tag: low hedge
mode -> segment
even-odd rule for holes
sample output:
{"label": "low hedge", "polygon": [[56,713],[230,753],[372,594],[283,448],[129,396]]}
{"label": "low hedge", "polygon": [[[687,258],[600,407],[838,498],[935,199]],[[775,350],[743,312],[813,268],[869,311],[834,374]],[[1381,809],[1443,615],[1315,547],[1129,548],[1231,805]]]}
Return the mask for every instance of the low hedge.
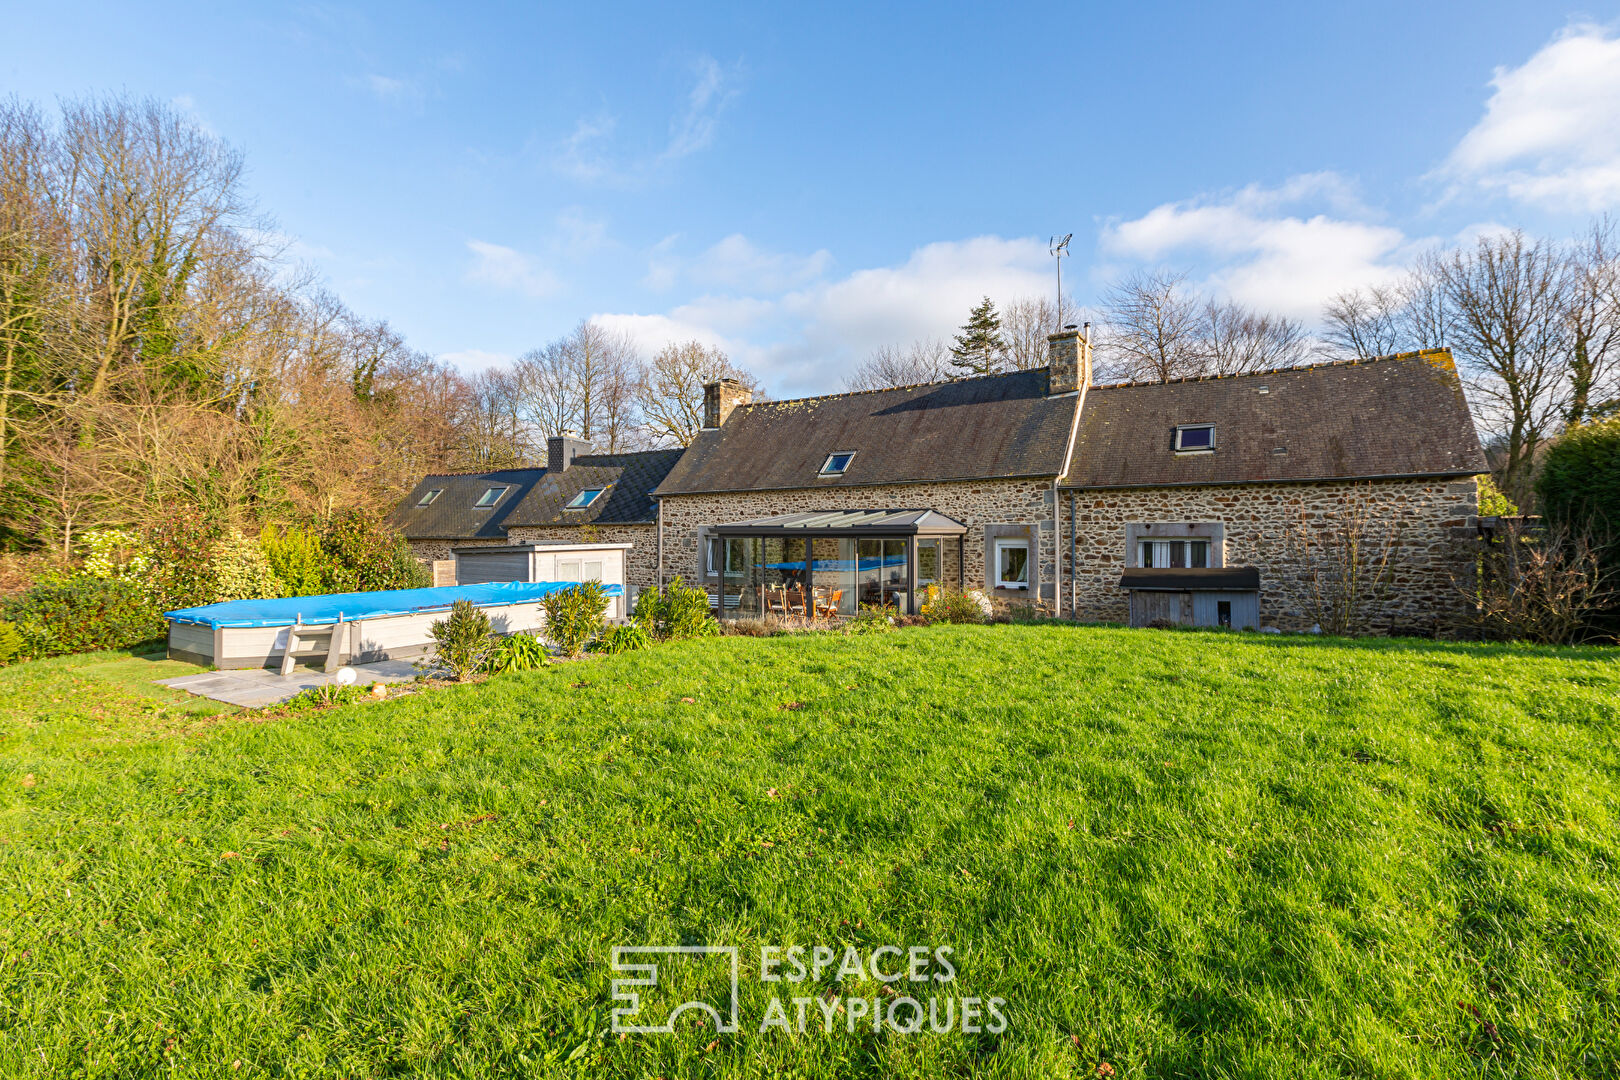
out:
{"label": "low hedge", "polygon": [[0,618],[14,625],[23,642],[25,654],[34,658],[80,652],[127,647],[162,638],[166,625],[148,587],[131,581],[78,575],[46,579],[0,606]]}

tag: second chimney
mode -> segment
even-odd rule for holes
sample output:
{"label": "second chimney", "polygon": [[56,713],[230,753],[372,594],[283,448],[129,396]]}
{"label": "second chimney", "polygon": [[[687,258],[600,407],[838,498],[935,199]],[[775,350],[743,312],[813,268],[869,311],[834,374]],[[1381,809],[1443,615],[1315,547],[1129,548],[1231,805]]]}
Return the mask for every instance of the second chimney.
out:
{"label": "second chimney", "polygon": [[1049,377],[1049,394],[1055,395],[1077,392],[1090,385],[1092,371],[1091,349],[1089,341],[1079,330],[1068,328],[1048,337]]}
{"label": "second chimney", "polygon": [[713,383],[706,384],[704,388],[704,410],[703,429],[715,429],[721,427],[737,406],[751,404],[751,391],[737,380],[726,378]]}
{"label": "second chimney", "polygon": [[562,472],[567,470],[578,455],[590,453],[591,443],[568,435],[548,437],[547,442],[547,470],[551,472]]}

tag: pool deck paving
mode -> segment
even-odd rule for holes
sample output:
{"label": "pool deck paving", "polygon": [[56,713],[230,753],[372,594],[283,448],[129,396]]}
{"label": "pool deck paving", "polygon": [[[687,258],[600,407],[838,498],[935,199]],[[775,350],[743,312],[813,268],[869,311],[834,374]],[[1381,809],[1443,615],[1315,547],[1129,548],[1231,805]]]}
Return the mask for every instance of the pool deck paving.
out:
{"label": "pool deck paving", "polygon": [[[285,676],[267,669],[229,670],[208,672],[158,681],[159,684],[218,701],[247,708],[261,708],[286,701],[307,689],[337,683],[337,672],[327,673],[318,669],[299,668]],[[419,671],[410,661],[386,660],[369,664],[353,665],[357,685],[365,686],[380,682],[391,683],[411,681],[417,677]]]}

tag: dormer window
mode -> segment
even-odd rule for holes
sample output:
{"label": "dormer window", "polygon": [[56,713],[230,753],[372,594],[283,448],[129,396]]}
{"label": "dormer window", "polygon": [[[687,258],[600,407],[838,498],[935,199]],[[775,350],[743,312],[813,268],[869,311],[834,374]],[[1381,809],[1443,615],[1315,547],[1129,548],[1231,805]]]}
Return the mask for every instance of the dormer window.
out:
{"label": "dormer window", "polygon": [[565,509],[572,510],[578,510],[590,507],[604,492],[606,488],[588,488],[579,492],[565,505]]}
{"label": "dormer window", "polygon": [[481,508],[494,506],[509,488],[505,486],[489,487],[478,500],[474,506]]}
{"label": "dormer window", "polygon": [[416,505],[419,507],[425,507],[433,503],[442,493],[442,489],[431,489],[424,494]]}
{"label": "dormer window", "polygon": [[1215,426],[1211,424],[1194,424],[1190,425],[1178,425],[1175,430],[1174,450],[1179,453],[1194,452],[1212,452],[1215,448]]}
{"label": "dormer window", "polygon": [[846,472],[855,456],[855,452],[832,452],[827,458],[820,471],[819,476],[840,476]]}

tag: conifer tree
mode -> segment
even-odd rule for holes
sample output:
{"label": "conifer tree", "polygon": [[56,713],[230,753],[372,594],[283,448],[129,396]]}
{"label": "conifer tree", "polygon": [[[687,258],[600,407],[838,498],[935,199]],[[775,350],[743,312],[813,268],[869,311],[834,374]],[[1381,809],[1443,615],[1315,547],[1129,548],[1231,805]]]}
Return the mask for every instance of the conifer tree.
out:
{"label": "conifer tree", "polygon": [[990,298],[986,295],[980,304],[971,310],[969,319],[956,337],[952,350],[952,364],[963,376],[984,375],[993,373],[1002,367],[1007,353],[1007,346],[1001,334],[1001,321]]}

